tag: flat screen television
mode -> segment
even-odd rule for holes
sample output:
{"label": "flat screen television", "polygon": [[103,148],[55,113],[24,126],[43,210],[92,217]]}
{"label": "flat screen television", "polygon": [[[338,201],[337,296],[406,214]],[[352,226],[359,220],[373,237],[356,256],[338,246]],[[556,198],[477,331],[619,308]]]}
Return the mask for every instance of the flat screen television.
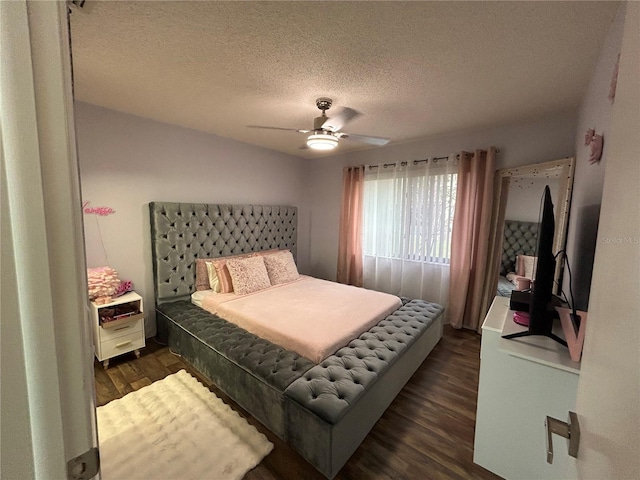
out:
{"label": "flat screen television", "polygon": [[553,289],[555,277],[556,260],[553,251],[555,228],[555,222],[552,199],[548,184],[543,192],[541,218],[538,233],[537,252],[536,250],[537,261],[534,276],[534,280],[529,305],[529,317],[528,330],[504,336],[503,338],[515,338],[536,335],[546,336],[553,339],[566,346],[566,342],[552,332],[554,320],[557,316],[553,304]]}

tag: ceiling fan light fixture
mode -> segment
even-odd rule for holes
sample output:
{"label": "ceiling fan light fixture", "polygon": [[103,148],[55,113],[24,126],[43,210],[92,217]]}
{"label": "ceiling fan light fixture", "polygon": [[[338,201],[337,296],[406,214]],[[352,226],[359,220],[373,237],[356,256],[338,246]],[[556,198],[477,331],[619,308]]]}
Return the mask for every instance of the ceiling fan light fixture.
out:
{"label": "ceiling fan light fixture", "polygon": [[338,138],[334,135],[330,133],[317,133],[317,132],[308,136],[306,144],[309,148],[317,150],[331,150],[335,148],[338,144]]}

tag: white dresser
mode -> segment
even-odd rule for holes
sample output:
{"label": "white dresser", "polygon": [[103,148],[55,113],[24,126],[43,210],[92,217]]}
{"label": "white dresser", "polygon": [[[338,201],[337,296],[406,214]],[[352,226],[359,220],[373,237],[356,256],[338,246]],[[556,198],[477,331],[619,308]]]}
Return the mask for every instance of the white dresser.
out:
{"label": "white dresser", "polygon": [[[496,296],[482,326],[481,358],[474,449],[474,462],[507,480],[564,479],[569,460],[566,440],[556,435],[553,436],[554,458],[553,464],[546,463],[546,433],[545,420],[547,415],[567,422],[568,410],[575,411],[575,404],[580,364],[570,360],[568,349],[550,338],[535,336],[509,340],[501,338],[503,334],[515,333],[527,329],[513,322],[513,311],[509,310],[509,298]],[[558,321],[556,334],[564,338]]]}
{"label": "white dresser", "polygon": [[108,368],[110,358],[133,351],[138,358],[140,354],[139,349],[145,346],[144,318],[142,297],[134,292],[128,292],[108,303],[99,305],[93,302],[91,310],[94,338],[95,354],[99,361],[103,361],[104,369]]}

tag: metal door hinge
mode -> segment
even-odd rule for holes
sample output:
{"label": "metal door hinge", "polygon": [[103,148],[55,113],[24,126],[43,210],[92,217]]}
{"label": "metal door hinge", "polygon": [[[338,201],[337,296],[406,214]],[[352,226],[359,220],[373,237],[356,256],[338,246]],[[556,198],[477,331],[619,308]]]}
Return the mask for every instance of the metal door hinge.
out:
{"label": "metal door hinge", "polygon": [[580,429],[577,414],[570,411],[569,414],[568,422],[563,422],[554,418],[547,416],[545,423],[547,431],[546,439],[547,441],[547,462],[552,465],[554,455],[553,451],[552,436],[553,434],[557,434],[567,439],[568,445],[568,452],[570,456],[577,458],[578,454],[580,435]]}
{"label": "metal door hinge", "polygon": [[69,480],[88,480],[94,477],[98,474],[100,465],[99,450],[95,447],[67,462],[67,476]]}

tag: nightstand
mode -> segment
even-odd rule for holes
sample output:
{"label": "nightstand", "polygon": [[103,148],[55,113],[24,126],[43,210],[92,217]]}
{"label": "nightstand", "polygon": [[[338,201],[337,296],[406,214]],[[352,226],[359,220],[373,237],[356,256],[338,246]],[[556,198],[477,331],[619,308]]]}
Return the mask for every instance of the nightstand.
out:
{"label": "nightstand", "polygon": [[141,349],[145,344],[143,302],[142,297],[134,292],[128,292],[108,303],[99,305],[92,302],[91,315],[92,315],[95,353],[98,360],[103,362],[104,368],[108,368],[110,358],[133,351],[139,359]]}

